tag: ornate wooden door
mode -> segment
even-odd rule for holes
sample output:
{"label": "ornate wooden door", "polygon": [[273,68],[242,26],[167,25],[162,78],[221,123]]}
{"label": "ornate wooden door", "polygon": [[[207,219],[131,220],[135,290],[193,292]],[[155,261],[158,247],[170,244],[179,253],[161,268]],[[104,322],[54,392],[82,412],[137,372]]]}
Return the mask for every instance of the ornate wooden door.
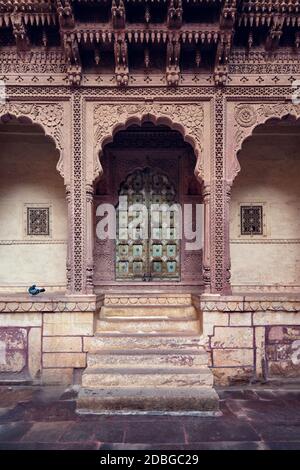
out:
{"label": "ornate wooden door", "polygon": [[[156,170],[147,168],[134,171],[121,185],[119,193],[123,201],[118,207],[117,218],[116,263],[116,280],[154,281],[158,280],[180,280],[180,243],[177,232],[178,228],[177,223],[176,211],[169,211],[168,215],[162,211],[156,209],[157,205],[170,207],[176,203],[176,191],[167,176]],[[137,224],[137,217],[144,218],[144,224]],[[136,204],[136,211],[128,211],[129,207]],[[147,209],[143,212],[142,207]]]}

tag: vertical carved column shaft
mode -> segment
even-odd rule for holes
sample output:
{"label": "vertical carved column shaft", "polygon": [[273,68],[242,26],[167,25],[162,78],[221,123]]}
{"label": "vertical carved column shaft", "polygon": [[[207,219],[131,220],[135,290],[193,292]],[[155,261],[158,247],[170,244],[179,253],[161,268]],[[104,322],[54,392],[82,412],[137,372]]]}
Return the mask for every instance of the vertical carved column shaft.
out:
{"label": "vertical carved column shaft", "polygon": [[225,97],[221,89],[216,92],[215,99],[214,115],[215,119],[214,134],[215,143],[214,148],[214,166],[215,170],[212,194],[213,201],[211,215],[213,231],[211,235],[213,239],[211,256],[213,265],[213,273],[211,281],[212,291],[216,293],[225,294],[230,292],[230,276],[229,247],[229,206],[227,188],[224,178],[225,150],[224,152],[225,120]]}
{"label": "vertical carved column shaft", "polygon": [[223,261],[224,265],[224,273],[223,292],[227,294],[231,294],[231,287],[230,283],[231,275],[230,244],[230,212],[231,190],[231,185],[225,181],[224,184],[224,257]]}
{"label": "vertical carved column shaft", "polygon": [[67,222],[68,226],[67,229],[68,233],[67,252],[66,270],[67,284],[67,293],[71,293],[72,291],[72,251],[73,242],[72,244],[73,238],[72,208],[71,201],[72,200],[71,193],[71,188],[69,184],[66,188],[67,213]]}
{"label": "vertical carved column shaft", "polygon": [[211,187],[209,184],[204,184],[202,190],[204,209],[204,234],[203,257],[203,276],[205,292],[210,292],[211,286],[211,271],[210,262],[211,261],[210,254],[210,247],[211,243],[210,236],[210,219]]}
{"label": "vertical carved column shaft", "polygon": [[86,215],[86,287],[87,293],[93,293],[94,288],[93,287],[94,261],[93,258],[94,236],[93,233],[94,228],[93,219],[93,202],[94,190],[92,185],[86,185],[86,202],[87,206]]}
{"label": "vertical carved column shaft", "polygon": [[72,248],[71,273],[71,277],[70,284],[72,294],[82,294],[86,293],[86,285],[84,263],[84,239],[85,213],[86,205],[83,182],[84,180],[83,161],[82,148],[82,101],[80,91],[74,91],[72,102],[73,105],[72,114],[72,189],[71,193],[73,238]]}

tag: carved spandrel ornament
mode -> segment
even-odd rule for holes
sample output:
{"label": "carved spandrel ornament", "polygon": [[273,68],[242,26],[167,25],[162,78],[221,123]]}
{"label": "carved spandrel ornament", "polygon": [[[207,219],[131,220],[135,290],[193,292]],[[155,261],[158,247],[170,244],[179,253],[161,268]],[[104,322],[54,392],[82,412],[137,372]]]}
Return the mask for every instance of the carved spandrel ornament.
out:
{"label": "carved spandrel ornament", "polygon": [[113,140],[113,136],[116,130],[121,130],[132,124],[139,124],[144,120],[148,119],[155,124],[165,124],[180,132],[185,140],[193,146],[197,160],[195,171],[196,177],[200,180],[204,180],[203,149],[204,119],[204,111],[202,103],[184,104],[139,103],[133,104],[124,104],[115,105],[97,104],[94,108],[94,165],[93,178],[96,179],[103,171],[99,158],[99,154],[105,144]]}
{"label": "carved spandrel ornament", "polygon": [[270,119],[274,118],[281,119],[285,116],[291,115],[297,119],[300,118],[300,104],[297,105],[290,102],[284,103],[280,103],[240,103],[235,105],[233,116],[234,116],[233,127],[233,139],[229,140],[227,176],[228,181],[232,183],[239,172],[241,168],[238,159],[238,153],[241,149],[246,138],[252,135],[254,129],[259,125],[263,124]]}
{"label": "carved spandrel ornament", "polygon": [[43,129],[46,135],[52,137],[56,147],[60,153],[60,157],[57,166],[57,170],[63,178],[64,176],[64,162],[63,153],[64,149],[63,142],[63,134],[62,130],[63,124],[63,117],[64,111],[62,105],[55,103],[48,103],[44,104],[38,103],[22,103],[9,102],[0,104],[0,116],[2,119],[5,115],[12,116],[19,118],[25,117],[30,119],[32,123],[40,125]]}

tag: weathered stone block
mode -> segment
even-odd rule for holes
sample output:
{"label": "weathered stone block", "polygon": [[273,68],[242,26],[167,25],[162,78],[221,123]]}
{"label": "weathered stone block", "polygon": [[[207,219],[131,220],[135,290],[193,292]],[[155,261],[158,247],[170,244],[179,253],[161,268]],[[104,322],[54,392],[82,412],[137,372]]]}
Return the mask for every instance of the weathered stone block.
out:
{"label": "weathered stone block", "polygon": [[23,370],[26,364],[26,358],[25,351],[7,350],[6,350],[2,348],[0,356],[0,372],[16,372],[14,373],[20,372]]}
{"label": "weathered stone block", "polygon": [[265,327],[256,327],[255,330],[255,336],[256,358],[256,373],[257,377],[261,377],[264,376],[266,366],[265,349]]}
{"label": "weathered stone block", "polygon": [[82,352],[82,337],[43,337],[43,352]]}
{"label": "weathered stone block", "polygon": [[214,367],[239,366],[253,366],[254,362],[254,356],[253,349],[213,349],[213,361]]}
{"label": "weathered stone block", "polygon": [[300,312],[289,312],[283,311],[277,312],[268,311],[264,312],[255,312],[253,315],[253,324],[256,325],[300,325]]}
{"label": "weathered stone block", "polygon": [[70,336],[75,335],[92,336],[94,331],[94,316],[92,312],[76,313],[69,313],[54,313],[44,314],[44,336]]}
{"label": "weathered stone block", "polygon": [[28,370],[32,378],[36,378],[39,374],[41,370],[41,328],[31,328],[28,335]]}
{"label": "weathered stone block", "polygon": [[199,369],[195,368],[191,373],[190,369],[186,371],[182,370],[180,374],[172,369],[163,370],[158,373],[150,370],[145,373],[138,373],[133,369],[113,369],[112,371],[103,369],[86,369],[82,376],[82,386],[89,388],[100,388],[108,387],[112,388],[117,387],[132,387],[133,385],[137,387],[170,387],[187,388],[212,387],[212,377],[211,370],[205,367]]}
{"label": "weathered stone block", "polygon": [[270,327],[266,327],[267,333],[268,343],[289,343],[295,340],[300,340],[300,326],[275,326]]}
{"label": "weathered stone block", "polygon": [[217,326],[227,326],[229,323],[229,315],[226,313],[214,312],[210,312],[207,311],[203,312],[203,335],[205,336],[209,335],[213,335],[214,327]]}
{"label": "weathered stone block", "polygon": [[53,368],[49,369],[43,369],[42,376],[42,382],[45,384],[72,384],[73,380],[73,368]]}
{"label": "weathered stone block", "polygon": [[[6,349],[18,349],[22,350],[26,349],[27,345],[27,330],[23,328],[1,328],[0,331],[0,342],[4,342]],[[1,316],[0,319],[1,321]]]}
{"label": "weathered stone block", "polygon": [[187,349],[189,350],[198,351],[203,348],[205,338],[199,335],[189,336],[183,336],[179,335],[175,336],[158,336],[154,335],[140,336],[129,336],[118,335],[114,336],[103,336],[83,337],[83,343],[84,351],[95,352],[102,350],[141,350],[139,349],[148,350],[171,350],[182,351]]}
{"label": "weathered stone block", "polygon": [[275,361],[271,361],[268,363],[269,375],[272,377],[280,377],[299,378],[300,376],[300,360],[297,365],[290,360],[286,360],[286,361],[283,360],[279,362]]}
{"label": "weathered stone block", "polygon": [[212,338],[212,342],[211,344],[213,348],[253,348],[253,329],[249,327],[215,327],[215,334]]}
{"label": "weathered stone block", "polygon": [[281,327],[266,327],[267,332],[266,355],[268,363],[269,376],[296,377],[300,377],[300,327],[296,326],[283,326]]}
{"label": "weathered stone block", "polygon": [[0,372],[13,372],[17,373],[22,371],[26,365],[27,345],[27,330],[23,328],[1,328],[0,333]]}
{"label": "weathered stone block", "polygon": [[43,366],[47,368],[48,367],[64,367],[62,368],[74,367],[81,368],[86,367],[86,353],[43,353]]}
{"label": "weathered stone block", "polygon": [[217,385],[224,386],[229,385],[233,385],[239,383],[248,383],[253,376],[254,375],[254,371],[252,367],[220,367],[216,368],[211,368],[214,376],[214,384]]}
{"label": "weathered stone block", "polygon": [[4,314],[0,314],[0,327],[13,327],[17,326],[24,327],[32,327],[37,326],[37,327],[42,325],[42,314],[38,313],[6,313]]}
{"label": "weathered stone block", "polygon": [[252,322],[252,314],[248,312],[243,312],[245,313],[230,313],[230,322],[229,320],[230,326],[251,326]]}
{"label": "weathered stone block", "polygon": [[268,337],[269,341],[273,341],[277,342],[278,341],[282,341],[284,336],[283,327],[279,326],[274,326],[276,327],[271,327],[268,333]]}

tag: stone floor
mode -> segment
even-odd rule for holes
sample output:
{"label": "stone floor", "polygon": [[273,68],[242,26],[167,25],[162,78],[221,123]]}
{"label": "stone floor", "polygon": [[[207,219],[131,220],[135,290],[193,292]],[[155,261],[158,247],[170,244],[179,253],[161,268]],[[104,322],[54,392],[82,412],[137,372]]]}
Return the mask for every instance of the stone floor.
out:
{"label": "stone floor", "polygon": [[218,389],[221,400],[222,417],[162,416],[77,416],[75,412],[75,394],[73,390],[67,391],[59,387],[42,387],[0,386],[0,450],[9,449],[94,449],[112,450],[132,449],[151,450],[166,449],[188,450],[217,449],[300,449],[300,387],[270,387],[265,386]]}

